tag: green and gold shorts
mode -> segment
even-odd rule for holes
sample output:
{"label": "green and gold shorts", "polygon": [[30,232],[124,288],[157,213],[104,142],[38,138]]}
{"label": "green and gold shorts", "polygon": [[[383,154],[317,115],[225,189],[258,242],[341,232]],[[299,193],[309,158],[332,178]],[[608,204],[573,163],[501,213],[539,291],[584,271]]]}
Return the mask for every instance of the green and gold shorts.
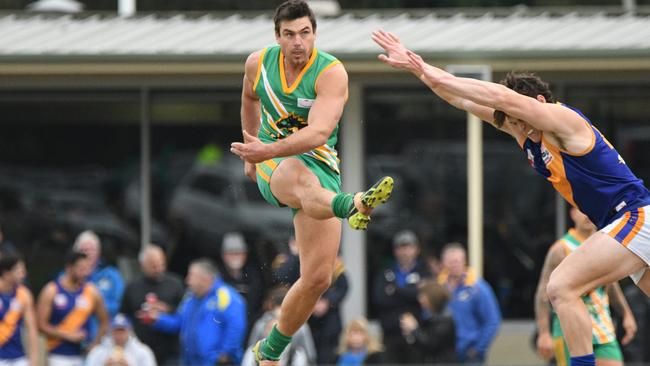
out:
{"label": "green and gold shorts", "polygon": [[[264,199],[274,206],[283,207],[287,206],[278,201],[271,192],[270,181],[273,173],[280,163],[287,158],[294,158],[299,160],[311,171],[316,175],[319,180],[322,187],[335,193],[341,193],[341,184],[340,175],[331,169],[326,165],[315,159],[304,155],[275,158],[256,164],[257,184],[260,191]],[[294,215],[298,211],[294,209]]]}

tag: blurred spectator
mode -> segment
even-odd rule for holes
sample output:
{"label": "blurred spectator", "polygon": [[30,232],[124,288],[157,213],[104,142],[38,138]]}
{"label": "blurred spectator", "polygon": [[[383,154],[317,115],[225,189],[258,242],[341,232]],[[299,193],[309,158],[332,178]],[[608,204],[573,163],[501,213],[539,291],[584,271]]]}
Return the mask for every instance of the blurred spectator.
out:
{"label": "blurred spectator", "polygon": [[[31,292],[22,283],[26,273],[24,262],[17,255],[3,254],[0,258],[0,357],[0,365],[29,365],[38,365],[39,352],[38,333],[34,309],[34,301]],[[23,327],[28,332],[26,337],[29,355],[26,357],[21,338]]]}
{"label": "blurred spectator", "polygon": [[78,235],[73,246],[73,250],[86,254],[90,263],[91,268],[91,272],[88,280],[92,282],[99,290],[103,298],[108,312],[111,317],[115,316],[120,309],[120,305],[124,290],[124,282],[120,273],[116,267],[103,263],[101,256],[101,243],[99,238],[93,231],[87,230]]}
{"label": "blurred spectator", "polygon": [[411,351],[418,354],[419,363],[425,364],[449,364],[456,363],[457,359],[455,350],[456,340],[455,326],[453,318],[448,306],[450,295],[444,286],[433,280],[427,280],[422,283],[419,289],[418,299],[423,309],[420,323],[412,313],[405,313],[400,320],[400,326],[408,344],[413,346]]}
{"label": "blurred spectator", "polygon": [[340,257],[337,259],[331,285],[317,302],[311,317],[309,318],[308,323],[311,329],[316,347],[317,360],[318,364],[334,364],[336,361],[336,351],[338,344],[338,339],[343,329],[340,311],[340,306],[348,291],[348,282],[344,265]]}
{"label": "blurred spectator", "polygon": [[7,255],[13,255],[18,254],[17,250],[14,244],[10,241],[5,239],[4,231],[2,226],[0,223],[0,256]]}
{"label": "blurred spectator", "polygon": [[[39,329],[47,336],[48,366],[81,366],[83,362],[82,353],[85,349],[90,349],[97,344],[105,333],[108,326],[108,317],[102,297],[97,288],[91,283],[86,281],[90,273],[91,266],[90,261],[84,253],[72,251],[66,255],[64,273],[56,279],[46,284],[39,295],[37,312]],[[94,314],[99,320],[98,336],[94,339],[89,336],[89,325],[90,317]]]}
{"label": "blurred spectator", "polygon": [[272,266],[272,275],[274,284],[283,284],[290,285],[297,281],[300,276],[298,248],[294,237],[291,237],[288,242],[288,252],[280,254],[274,259]]}
{"label": "blurred spectator", "polygon": [[384,342],[386,350],[387,361],[393,363],[408,363],[417,362],[417,356],[407,351],[410,348],[402,334],[400,327],[400,317],[405,313],[415,314],[419,322],[421,312],[418,300],[418,286],[421,280],[431,276],[426,264],[418,259],[420,251],[419,242],[415,234],[409,230],[404,230],[396,234],[393,240],[393,253],[395,257],[395,263],[382,271],[374,280],[373,301],[377,309],[384,335]]}
{"label": "blurred spectator", "polygon": [[[184,294],[184,288],[180,277],[167,271],[167,263],[165,254],[160,247],[152,244],[146,247],[140,254],[139,258],[142,274],[129,283],[126,287],[122,302],[121,311],[134,320],[140,311],[145,311],[150,307],[156,307],[158,311],[165,313],[175,312]],[[152,349],[156,357],[157,363],[162,365],[178,357],[178,336],[174,334],[163,333],[139,322],[134,322],[134,331],[138,338]]]}
{"label": "blurred spectator", "polygon": [[152,350],[146,345],[140,342],[132,332],[132,325],[124,314],[119,313],[113,319],[111,323],[111,331],[110,335],[105,337],[101,344],[91,350],[85,362],[86,366],[156,366],[157,364]]}
{"label": "blurred spectator", "polygon": [[[266,311],[253,325],[248,341],[248,349],[245,353],[242,365],[256,365],[252,351],[253,346],[260,340],[266,337],[277,322],[280,312],[282,302],[288,291],[289,287],[285,286],[278,286],[271,290],[265,300],[264,307]],[[309,324],[303,324],[294,335],[290,344],[280,358],[280,365],[295,365],[316,364],[316,350],[310,329]]]}
{"label": "blurred spectator", "polygon": [[477,277],[473,270],[467,267],[466,249],[459,243],[449,243],[443,249],[442,254],[443,270],[438,277],[439,283],[446,285],[452,296],[450,305],[456,328],[457,339],[456,344],[456,351],[460,362],[482,364],[486,358],[488,350],[498,331],[501,321],[501,316],[495,295],[489,284],[482,279]]}
{"label": "blurred spectator", "polygon": [[640,288],[631,284],[625,290],[625,296],[634,315],[638,324],[638,332],[635,338],[626,345],[622,346],[625,362],[629,364],[644,364],[650,362],[650,347],[647,346],[650,344],[650,298],[642,292]]}
{"label": "blurred spectator", "polygon": [[190,264],[186,280],[189,290],[175,313],[162,313],[158,308],[152,307],[140,313],[140,319],[145,323],[151,323],[155,329],[173,334],[180,333],[181,358],[184,365],[196,365],[237,364],[241,362],[243,350],[243,345],[246,328],[246,309],[245,300],[239,295],[235,289],[225,283],[218,275],[218,271],[212,262],[207,259],[197,259]]}
{"label": "blurred spectator", "polygon": [[264,298],[264,287],[262,274],[259,268],[251,263],[248,259],[248,248],[246,243],[242,234],[233,232],[224,234],[221,250],[221,254],[223,265],[221,269],[221,274],[224,281],[235,288],[246,301],[247,309],[247,319],[257,319],[260,315],[262,311],[262,302]]}
{"label": "blurred spectator", "polygon": [[345,330],[340,336],[340,340],[338,350],[338,359],[336,363],[339,366],[358,366],[366,364],[384,364],[384,354],[382,344],[374,337],[369,332],[368,321],[364,318],[354,320],[349,323]]}

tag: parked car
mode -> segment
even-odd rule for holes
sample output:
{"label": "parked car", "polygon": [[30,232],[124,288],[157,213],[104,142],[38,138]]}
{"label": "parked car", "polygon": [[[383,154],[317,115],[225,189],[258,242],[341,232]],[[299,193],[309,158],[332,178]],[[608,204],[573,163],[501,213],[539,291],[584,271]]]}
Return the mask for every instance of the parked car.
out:
{"label": "parked car", "polygon": [[239,160],[227,159],[221,163],[207,165],[195,164],[174,191],[171,200],[167,217],[172,226],[183,231],[185,235],[191,237],[191,245],[196,246],[197,254],[212,256],[219,252],[223,234],[230,231],[242,231],[249,241],[269,241],[278,245],[286,241],[293,234],[292,215],[288,209],[279,209],[267,203],[262,197],[256,184],[243,174],[242,164]]}

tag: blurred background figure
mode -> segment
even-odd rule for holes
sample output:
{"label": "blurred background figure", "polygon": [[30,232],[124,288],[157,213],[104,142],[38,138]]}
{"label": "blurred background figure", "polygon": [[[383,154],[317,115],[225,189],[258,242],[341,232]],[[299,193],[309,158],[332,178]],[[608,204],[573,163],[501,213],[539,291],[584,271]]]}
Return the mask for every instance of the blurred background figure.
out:
{"label": "blurred background figure", "polygon": [[426,280],[419,286],[418,300],[422,308],[420,323],[412,313],[404,313],[400,319],[400,327],[407,343],[413,347],[408,351],[417,354],[418,363],[425,364],[452,364],[457,362],[455,346],[456,340],[455,324],[448,306],[450,295],[446,288],[434,280]]}
{"label": "blurred background figure", "polygon": [[[91,267],[90,261],[84,253],[70,251],[65,258],[65,268],[63,274],[55,280],[48,283],[42,290],[39,296],[37,311],[39,328],[47,337],[48,366],[81,366],[83,362],[83,353],[98,344],[105,333],[108,326],[108,317],[101,294],[93,284],[86,281],[90,273]],[[94,338],[90,336],[89,331],[90,318],[94,315],[98,317],[99,323],[98,331]]]}
{"label": "blurred background figure", "polygon": [[287,245],[287,251],[276,256],[272,264],[272,276],[274,285],[281,284],[290,285],[297,281],[300,276],[299,269],[300,265],[298,253],[298,248],[294,237],[293,236],[289,238]]}
{"label": "blurred background figure", "polygon": [[246,300],[247,310],[247,319],[253,320],[258,318],[262,311],[262,303],[265,291],[262,273],[259,268],[249,261],[248,252],[248,246],[243,235],[237,232],[229,232],[224,235],[221,248],[221,257],[222,261],[221,276],[225,282],[234,287],[241,296]]}
{"label": "blurred background figure", "polygon": [[185,291],[181,278],[177,275],[167,271],[167,261],[164,251],[158,245],[150,244],[139,255],[140,268],[142,273],[134,279],[126,286],[120,310],[133,321],[133,329],[138,338],[153,350],[158,364],[163,365],[167,362],[175,362],[178,356],[178,336],[174,334],[164,333],[135,320],[140,312],[144,312],[153,307],[163,313],[173,313],[182,299]]}
{"label": "blurred background figure", "polygon": [[[536,300],[535,311],[538,335],[536,341],[537,354],[546,361],[550,361],[555,355],[556,364],[568,366],[571,362],[568,347],[557,314],[552,310],[550,301],[546,290],[552,273],[568,255],[579,248],[585,240],[597,231],[596,227],[587,216],[576,208],[572,207],[569,212],[574,226],[551,246],[546,255],[535,296]],[[622,325],[625,333],[621,341],[621,345],[626,345],[635,337],[637,326],[634,315],[629,306],[618,283],[614,282],[607,285],[598,287],[582,296],[583,301],[591,318],[593,338],[592,338],[594,354],[597,365],[605,364],[609,366],[623,366],[623,357],[619,343],[617,339],[615,326],[610,308],[615,310],[622,318]]]}
{"label": "blurred background figure", "polygon": [[650,363],[650,347],[647,346],[650,344],[650,298],[636,286],[631,285],[625,288],[624,294],[638,324],[638,332],[634,338],[626,345],[622,347],[625,362],[632,365]]}
{"label": "blurred background figure", "polygon": [[119,310],[124,290],[124,282],[122,276],[117,268],[104,262],[102,258],[102,251],[101,242],[97,234],[92,231],[88,230],[78,234],[73,247],[73,250],[83,253],[86,255],[90,264],[90,273],[88,280],[94,284],[100,292],[107,310],[111,317],[115,316]]}
{"label": "blurred background figure", "polygon": [[495,295],[489,284],[482,279],[477,277],[471,268],[468,268],[466,251],[462,244],[454,242],[446,245],[442,251],[443,270],[438,277],[439,283],[445,285],[452,295],[450,305],[456,328],[456,349],[459,362],[474,364],[484,364],[490,346],[497,334],[501,323],[501,315]]}
{"label": "blurred background figure", "polygon": [[[34,301],[30,290],[22,285],[26,272],[24,261],[15,254],[1,254],[0,259],[0,366],[28,365],[35,366],[39,364],[39,355],[40,347],[34,307]],[[23,328],[26,332],[27,347],[28,355],[26,356],[22,342]]]}
{"label": "blurred background figure", "polygon": [[359,318],[350,322],[340,336],[339,344],[337,353],[338,357],[336,365],[341,366],[357,366],[369,364],[384,364],[385,360],[383,346],[377,338],[369,333],[368,321],[364,318]]}
{"label": "blurred background figure", "polygon": [[111,320],[111,331],[98,346],[92,349],[89,353],[85,363],[86,366],[155,366],[157,365],[153,352],[149,347],[138,340],[136,336],[132,332],[132,327],[130,322],[124,314],[119,313]]}
{"label": "blurred background figure", "polygon": [[340,256],[336,262],[330,286],[317,302],[308,323],[313,335],[316,346],[317,364],[332,364],[336,362],[336,351],[338,344],[338,339],[343,328],[340,307],[348,291],[349,287],[344,264]]}
{"label": "blurred background figure", "polygon": [[420,305],[418,301],[418,287],[421,281],[431,276],[427,265],[418,259],[420,251],[418,238],[411,230],[404,230],[397,233],[393,239],[393,253],[395,262],[383,270],[374,280],[373,297],[373,302],[377,309],[384,336],[384,342],[386,349],[386,361],[392,363],[411,363],[418,362],[417,355],[407,352],[410,348],[402,334],[400,327],[400,317],[405,313],[411,313],[420,321],[421,314]]}
{"label": "blurred background figure", "polygon": [[5,235],[3,229],[2,224],[0,224],[0,256],[14,254],[18,254],[17,250],[14,244],[10,241],[5,238]]}
{"label": "blurred background figure", "polygon": [[[289,289],[287,285],[279,285],[270,290],[264,302],[264,309],[266,310],[260,318],[256,320],[251,330],[247,345],[248,348],[244,355],[244,359],[241,365],[255,365],[254,355],[252,351],[253,346],[260,340],[266,337],[277,322],[280,312],[281,304]],[[317,359],[317,355],[311,330],[308,324],[303,324],[294,335],[290,344],[280,358],[280,365],[311,365],[316,364]]]}
{"label": "blurred background figure", "polygon": [[140,320],[153,326],[157,330],[173,334],[180,334],[180,343],[182,364],[196,366],[222,364],[240,364],[243,354],[243,345],[247,323],[245,301],[234,288],[228,285],[221,279],[215,266],[209,259],[202,258],[191,262],[186,279],[186,283],[189,289],[175,313],[163,313],[154,306],[140,313]]}

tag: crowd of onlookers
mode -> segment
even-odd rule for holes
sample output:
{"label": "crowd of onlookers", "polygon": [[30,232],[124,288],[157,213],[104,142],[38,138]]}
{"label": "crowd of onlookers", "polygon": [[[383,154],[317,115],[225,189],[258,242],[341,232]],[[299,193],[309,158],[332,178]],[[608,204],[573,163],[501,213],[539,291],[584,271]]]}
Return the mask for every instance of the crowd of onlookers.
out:
{"label": "crowd of onlookers", "polygon": [[[142,249],[138,259],[141,272],[126,283],[120,270],[103,262],[100,238],[90,230],[79,234],[65,258],[64,268],[36,294],[32,295],[25,280],[26,270],[24,262],[12,246],[0,245],[0,365],[102,366],[197,365],[238,364],[248,366],[256,365],[250,347],[268,334],[279,317],[280,305],[290,286],[300,276],[297,246],[290,239],[288,252],[278,256],[272,265],[272,287],[268,288],[260,268],[249,261],[247,240],[239,233],[228,233],[223,237],[219,266],[204,257],[190,262],[185,280],[167,270],[167,259],[163,248],[152,244]],[[339,309],[349,287],[343,260],[337,262],[331,285],[318,302],[310,319],[297,333],[280,361],[280,365],[445,364],[463,363],[483,364],[500,326],[501,317],[497,301],[491,287],[468,267],[466,251],[461,243],[449,243],[441,249],[440,261],[427,262],[420,259],[420,244],[414,232],[406,230],[395,234],[392,245],[394,261],[379,272],[373,280],[370,299],[377,311],[381,331],[373,331],[367,319],[354,319],[344,326]]]}

